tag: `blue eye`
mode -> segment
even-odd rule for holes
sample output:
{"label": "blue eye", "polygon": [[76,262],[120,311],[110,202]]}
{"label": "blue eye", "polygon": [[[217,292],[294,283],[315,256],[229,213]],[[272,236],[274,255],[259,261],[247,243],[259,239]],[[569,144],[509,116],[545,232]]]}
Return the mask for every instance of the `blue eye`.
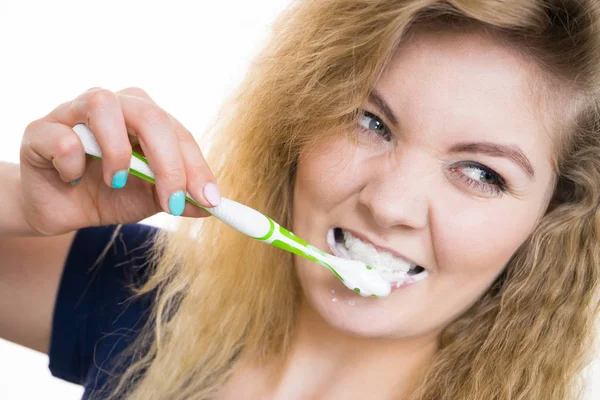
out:
{"label": "blue eye", "polygon": [[507,190],[507,186],[505,180],[495,171],[476,162],[465,162],[458,166],[451,168],[452,172],[465,182],[470,187],[472,187],[484,193],[492,195],[500,195]]}
{"label": "blue eye", "polygon": [[391,140],[392,136],[389,130],[386,125],[382,122],[380,118],[370,112],[364,111],[359,121],[359,125],[366,130],[371,131],[382,137],[384,140],[389,141]]}

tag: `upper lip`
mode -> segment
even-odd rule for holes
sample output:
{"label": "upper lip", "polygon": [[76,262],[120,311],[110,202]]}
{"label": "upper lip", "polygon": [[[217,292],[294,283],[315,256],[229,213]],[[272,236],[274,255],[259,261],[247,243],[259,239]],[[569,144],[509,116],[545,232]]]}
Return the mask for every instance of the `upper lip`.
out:
{"label": "upper lip", "polygon": [[367,242],[374,246],[376,250],[381,252],[383,251],[391,253],[392,255],[405,261],[405,262],[420,266],[421,265],[408,258],[402,254],[388,247],[376,243],[372,240],[365,236],[345,227],[338,227],[349,232],[353,236],[359,239],[364,242]]}

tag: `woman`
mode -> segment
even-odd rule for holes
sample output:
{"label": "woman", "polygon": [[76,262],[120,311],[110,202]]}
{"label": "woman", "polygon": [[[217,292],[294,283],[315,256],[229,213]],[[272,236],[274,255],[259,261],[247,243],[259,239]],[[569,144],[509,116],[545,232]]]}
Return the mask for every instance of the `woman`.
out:
{"label": "woman", "polygon": [[[28,126],[23,139],[20,177],[13,177],[14,167],[6,166],[3,180],[10,182],[4,201],[2,256],[3,275],[27,276],[27,287],[0,296],[21,296],[20,311],[3,311],[1,336],[48,353],[53,374],[86,385],[86,397],[141,399],[305,398],[441,399],[575,399],[580,392],[579,373],[590,357],[597,307],[600,219],[600,142],[598,6],[594,0],[446,1],[431,0],[377,1],[309,1],[295,3],[279,19],[272,38],[218,121],[207,164],[188,131],[137,88],[114,93],[94,88]],[[359,297],[319,265],[249,239],[214,219],[185,219],[176,233],[157,232],[133,223],[161,210],[189,217],[206,215],[181,200],[184,189],[205,206],[217,205],[221,196],[214,175],[223,194],[262,211],[320,249],[358,256],[357,245],[394,265],[404,264],[428,273],[424,279],[409,285],[397,285],[385,299]],[[158,175],[156,188],[136,178],[125,179],[131,147],[143,150]],[[70,127],[86,122],[101,143],[106,159],[84,161],[83,149]],[[134,297],[132,284],[142,287]]]}

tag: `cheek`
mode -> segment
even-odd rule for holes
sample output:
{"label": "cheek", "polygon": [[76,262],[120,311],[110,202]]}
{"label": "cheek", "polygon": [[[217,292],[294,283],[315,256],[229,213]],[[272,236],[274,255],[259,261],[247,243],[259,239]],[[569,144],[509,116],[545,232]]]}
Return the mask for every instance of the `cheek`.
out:
{"label": "cheek", "polygon": [[[293,232],[311,244],[324,250],[328,250],[326,235],[331,223],[338,218],[344,202],[352,201],[354,193],[358,193],[361,184],[359,179],[352,179],[353,173],[357,168],[352,156],[351,147],[341,139],[330,143],[317,146],[313,151],[302,154],[298,162],[294,187],[293,218]],[[294,257],[299,277],[302,282],[314,282],[323,289],[327,286],[327,293],[331,290],[331,282],[338,281],[332,274],[317,264],[300,257]]]}
{"label": "cheek", "polygon": [[361,169],[352,145],[342,139],[319,145],[314,151],[303,154],[299,159],[294,190],[294,220],[301,220],[300,215],[296,219],[296,214],[305,214],[309,208],[312,213],[331,210],[350,198],[354,193],[358,193],[367,177],[365,172]]}
{"label": "cheek", "polygon": [[482,291],[497,276],[519,247],[527,238],[534,229],[536,222],[536,213],[531,211],[531,206],[517,200],[499,201],[495,204],[469,202],[467,207],[462,202],[439,204],[438,208],[433,208],[432,225],[432,239],[437,254],[440,267],[440,274],[451,274],[459,279],[468,278],[470,284],[478,284],[482,286]]}

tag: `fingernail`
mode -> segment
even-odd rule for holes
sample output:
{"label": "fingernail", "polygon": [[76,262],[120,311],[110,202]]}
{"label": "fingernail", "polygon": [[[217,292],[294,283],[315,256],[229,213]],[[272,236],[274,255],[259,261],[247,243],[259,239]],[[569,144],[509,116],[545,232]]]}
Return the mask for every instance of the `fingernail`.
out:
{"label": "fingernail", "polygon": [[127,170],[121,170],[117,172],[114,174],[112,182],[112,187],[118,189],[123,188],[126,184],[127,180],[128,172]]}
{"label": "fingernail", "polygon": [[185,195],[182,189],[172,194],[169,199],[169,209],[172,215],[177,216],[181,215],[183,213],[185,205]]}
{"label": "fingernail", "polygon": [[206,200],[214,207],[219,205],[221,200],[221,196],[218,188],[216,184],[213,183],[209,183],[204,186],[203,193]]}
{"label": "fingernail", "polygon": [[79,183],[81,180],[81,178],[78,178],[70,182],[71,185],[75,185]]}

